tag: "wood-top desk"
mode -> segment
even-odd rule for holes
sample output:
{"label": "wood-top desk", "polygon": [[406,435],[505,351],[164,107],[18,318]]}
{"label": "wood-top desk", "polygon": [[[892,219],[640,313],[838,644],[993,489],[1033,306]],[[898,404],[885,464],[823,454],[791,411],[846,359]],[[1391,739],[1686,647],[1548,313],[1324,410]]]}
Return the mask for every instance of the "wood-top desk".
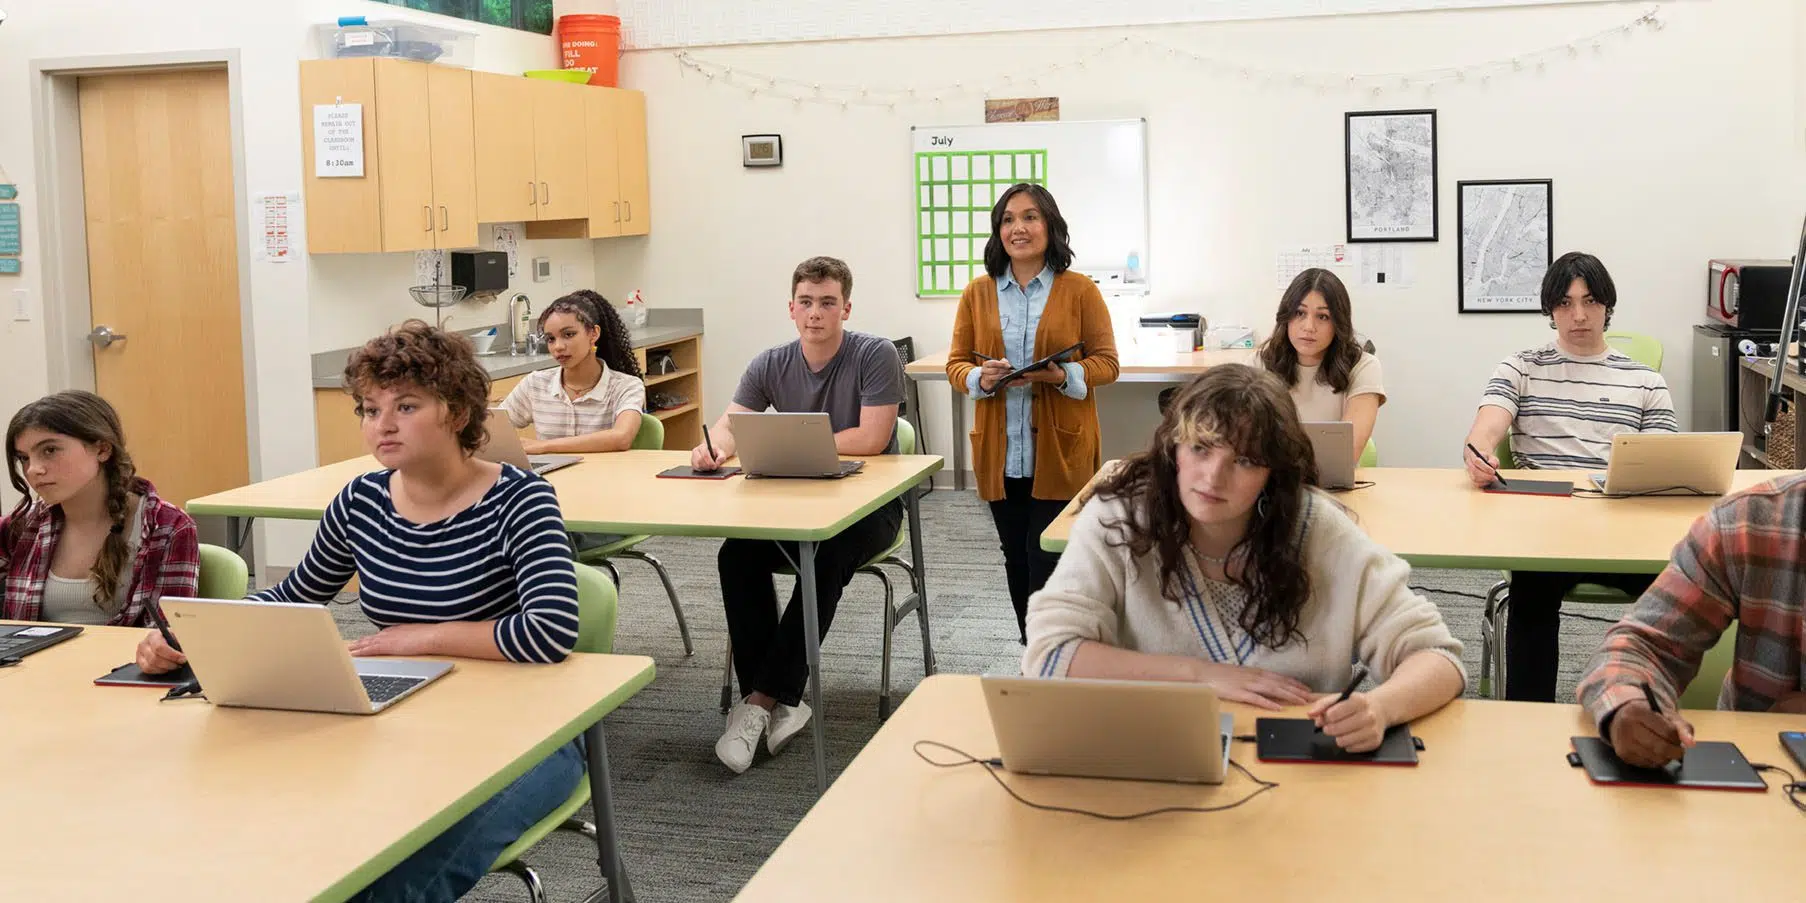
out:
{"label": "wood-top desk", "polygon": [[10,776],[0,808],[0,897],[10,900],[338,901],[362,889],[561,746],[588,729],[593,797],[610,854],[615,851],[607,781],[601,719],[653,679],[654,662],[642,656],[576,654],[557,666],[458,660],[452,673],[381,714],[368,717],[219,707],[196,698],[161,703],[162,689],[93,686],[92,680],[133,657],[142,629],[94,628],[0,671],[0,757]]}
{"label": "wood-top desk", "polygon": [[[1132,346],[1119,346],[1119,382],[1181,383],[1211,367],[1229,363],[1253,363],[1256,358],[1253,349],[1213,350],[1151,354],[1141,353]],[[968,397],[964,386],[950,386],[951,402],[951,427],[950,436],[953,458],[955,490],[965,490],[968,432],[965,422],[965,401]],[[946,367],[949,352],[943,351],[914,360],[905,367],[906,376],[918,382],[947,381]],[[919,412],[911,412],[919,419]]]}
{"label": "wood-top desk", "polygon": [[[882,455],[869,457],[860,473],[838,480],[728,478],[722,481],[657,478],[657,473],[691,461],[688,451],[633,450],[584,456],[584,462],[551,473],[547,478],[556,490],[567,527],[576,532],[784,540],[798,542],[807,656],[809,666],[815,765],[819,789],[827,789],[823,730],[825,710],[821,698],[817,591],[812,564],[817,544],[834,536],[894,498],[904,498],[911,539],[911,556],[917,577],[916,600],[925,613],[928,604],[917,494],[908,491],[940,469],[944,459],[929,455]],[[193,500],[185,507],[190,514],[227,517],[230,535],[238,538],[249,518],[319,519],[332,498],[356,475],[381,468],[373,458],[365,456]],[[921,618],[926,672],[934,673],[925,615]]]}
{"label": "wood-top desk", "polygon": [[[1055,900],[1166,901],[1460,901],[1605,900],[1667,901],[1796,899],[1806,818],[1789,804],[1773,774],[1766,794],[1596,787],[1565,761],[1570,737],[1594,732],[1577,706],[1461,700],[1414,725],[1427,747],[1417,768],[1267,764],[1255,759],[1250,743],[1235,743],[1231,757],[1278,787],[1233,810],[1208,814],[1167,814],[1123,823],[1031,810],[1007,796],[978,766],[938,769],[918,760],[911,745],[931,738],[984,758],[999,754],[977,677],[942,675],[922,682],[738,896],[740,903],[972,901],[1038,903]],[[1003,775],[1018,792],[1037,802],[1123,813],[1170,805],[1220,805],[1243,797],[1253,785],[1234,771],[1222,787]],[[1806,729],[1806,716],[1690,712],[1701,739],[1732,740],[1753,760],[1798,771],[1777,742],[1778,731]],[[1253,711],[1233,705],[1238,733],[1253,732]]]}
{"label": "wood-top desk", "polygon": [[[1374,486],[1335,494],[1334,498],[1354,513],[1360,525],[1378,543],[1417,567],[1620,573],[1657,573],[1666,566],[1675,544],[1684,537],[1694,521],[1720,500],[1714,497],[1682,496],[1610,499],[1580,496],[1562,498],[1487,493],[1474,489],[1463,469],[1365,468],[1357,471],[1357,481],[1373,481]],[[1041,544],[1048,551],[1063,551],[1079,506],[1076,499],[1043,534]],[[1741,490],[1795,472],[1742,470],[1735,473],[1734,490]],[[1589,486],[1586,473],[1506,470],[1504,476],[1543,479],[1573,478],[1578,486]]]}

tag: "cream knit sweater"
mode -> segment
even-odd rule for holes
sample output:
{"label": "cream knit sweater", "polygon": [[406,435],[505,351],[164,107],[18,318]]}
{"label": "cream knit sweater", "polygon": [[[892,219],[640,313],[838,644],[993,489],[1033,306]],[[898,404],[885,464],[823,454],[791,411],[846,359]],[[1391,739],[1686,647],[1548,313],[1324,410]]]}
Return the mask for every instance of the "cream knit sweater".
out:
{"label": "cream knit sweater", "polygon": [[1237,647],[1245,651],[1241,664],[1290,676],[1321,692],[1339,692],[1350,678],[1354,660],[1366,663],[1376,682],[1384,682],[1405,658],[1421,649],[1440,653],[1461,669],[1462,644],[1451,635],[1434,605],[1408,588],[1410,566],[1369,539],[1345,511],[1327,497],[1311,491],[1306,497],[1300,559],[1311,578],[1311,594],[1298,623],[1305,640],[1295,640],[1279,650],[1247,644],[1235,611],[1221,611],[1210,592],[1191,555],[1187,563],[1202,602],[1169,599],[1161,592],[1159,566],[1152,555],[1137,561],[1122,544],[1122,531],[1105,526],[1124,518],[1128,503],[1119,498],[1093,498],[1081,509],[1060,562],[1044,588],[1031,597],[1027,615],[1027,646],[1022,665],[1025,675],[1064,678],[1079,640],[1090,640],[1137,651],[1236,663]]}

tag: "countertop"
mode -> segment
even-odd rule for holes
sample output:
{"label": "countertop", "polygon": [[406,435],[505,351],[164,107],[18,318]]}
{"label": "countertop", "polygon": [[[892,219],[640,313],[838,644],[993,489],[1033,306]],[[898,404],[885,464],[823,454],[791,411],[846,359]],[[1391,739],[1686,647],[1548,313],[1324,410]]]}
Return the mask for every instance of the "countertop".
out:
{"label": "countertop", "polygon": [[[703,334],[702,311],[698,309],[649,310],[647,328],[629,330],[634,349],[666,343]],[[478,360],[493,380],[505,379],[556,365],[548,354],[513,355],[504,350],[478,356]],[[353,349],[347,348],[312,354],[312,384],[315,389],[343,389],[342,371]],[[467,334],[485,331],[491,327],[479,327],[463,331]]]}

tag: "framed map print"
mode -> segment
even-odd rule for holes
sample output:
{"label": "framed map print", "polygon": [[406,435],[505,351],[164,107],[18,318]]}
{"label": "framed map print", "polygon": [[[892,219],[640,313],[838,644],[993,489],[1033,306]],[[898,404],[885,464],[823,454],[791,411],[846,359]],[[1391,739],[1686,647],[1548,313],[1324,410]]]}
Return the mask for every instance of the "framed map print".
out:
{"label": "framed map print", "polygon": [[1436,110],[1403,111],[1351,112],[1345,115],[1347,242],[1438,241]]}
{"label": "framed map print", "polygon": [[1541,284],[1552,259],[1552,181],[1546,180],[1478,180],[1457,182],[1459,254],[1459,312],[1539,312]]}

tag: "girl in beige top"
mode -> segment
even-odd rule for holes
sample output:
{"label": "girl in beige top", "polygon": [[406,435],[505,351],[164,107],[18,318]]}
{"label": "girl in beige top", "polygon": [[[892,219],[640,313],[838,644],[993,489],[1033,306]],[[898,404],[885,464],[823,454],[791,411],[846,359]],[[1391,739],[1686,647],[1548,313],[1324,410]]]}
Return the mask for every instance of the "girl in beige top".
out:
{"label": "girl in beige top", "polygon": [[1354,428],[1354,454],[1359,458],[1372,435],[1380,406],[1386,402],[1380,363],[1374,355],[1364,352],[1354,330],[1349,295],[1341,280],[1327,269],[1313,268],[1301,272],[1284,292],[1275,319],[1275,329],[1260,351],[1261,363],[1287,383],[1302,422],[1350,422]]}
{"label": "girl in beige top", "polygon": [[[1210,369],[1187,386],[1168,409],[1149,451],[1131,457],[1102,483],[1080,512],[1059,566],[1029,604],[1024,674],[1052,677],[1192,681],[1212,685],[1224,699],[1270,709],[1309,704],[1309,715],[1346,750],[1376,749],[1386,728],[1431,713],[1459,695],[1465,684],[1461,648],[1432,604],[1408,589],[1409,565],[1371,541],[1333,500],[1310,487],[1316,475],[1312,450],[1281,381],[1252,366],[1228,365]],[[1379,686],[1337,704],[1331,695],[1349,681],[1356,660],[1366,663]]]}

